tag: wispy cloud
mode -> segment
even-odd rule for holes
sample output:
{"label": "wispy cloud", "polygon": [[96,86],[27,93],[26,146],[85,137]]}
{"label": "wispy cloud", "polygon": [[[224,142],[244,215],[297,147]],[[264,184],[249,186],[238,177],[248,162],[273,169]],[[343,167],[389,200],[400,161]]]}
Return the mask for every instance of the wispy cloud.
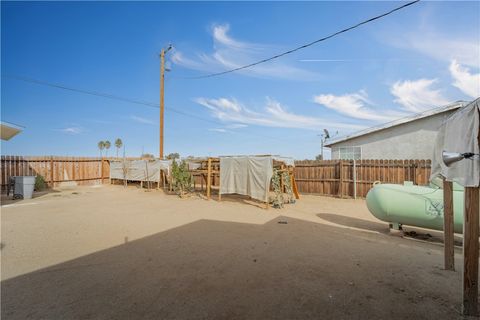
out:
{"label": "wispy cloud", "polygon": [[229,131],[223,128],[211,128],[209,129],[207,130],[209,131],[222,133],[226,133]]}
{"label": "wispy cloud", "polygon": [[[171,61],[175,64],[191,69],[206,72],[218,72],[239,67],[256,61],[264,58],[280,50],[274,46],[251,43],[238,40],[229,35],[230,27],[227,23],[222,25],[215,25],[212,27],[213,47],[213,52],[209,53],[200,53],[193,57],[186,57],[180,50],[175,50],[171,57]],[[259,77],[292,79],[297,80],[310,80],[318,78],[318,75],[310,71],[299,68],[278,60],[250,68],[246,70],[238,71],[243,75]]]}
{"label": "wispy cloud", "polygon": [[77,135],[82,133],[86,130],[85,129],[79,126],[69,126],[67,127],[53,130],[58,131],[66,134],[73,135]]}
{"label": "wispy cloud", "polygon": [[235,124],[236,123],[225,126],[230,129],[238,129],[248,127],[248,125],[244,124],[237,123]]}
{"label": "wispy cloud", "polygon": [[240,102],[233,98],[229,99],[228,98],[210,99],[201,97],[194,100],[209,110],[215,118],[227,123],[230,122],[237,124],[265,126],[268,127],[293,128],[317,130],[321,128],[329,128],[360,129],[365,127],[363,126],[354,124],[333,122],[326,119],[296,114],[290,111],[278,102],[272,99],[267,97],[263,110],[259,112],[247,107]]}
{"label": "wispy cloud", "polygon": [[473,74],[470,69],[465,67],[461,65],[455,60],[453,60],[450,65],[449,69],[452,77],[455,81],[451,84],[461,90],[465,94],[473,98],[476,98],[480,96],[480,73]]}
{"label": "wispy cloud", "polygon": [[69,128],[64,128],[59,130],[63,132],[64,133],[70,134],[74,135],[79,134],[83,132],[83,129],[78,127],[67,127]]}
{"label": "wispy cloud", "polygon": [[130,118],[130,119],[135,121],[139,123],[152,125],[156,125],[156,123],[149,119],[144,118],[139,116],[132,115]]}
{"label": "wispy cloud", "polygon": [[384,110],[380,112],[366,105],[371,105],[373,104],[369,101],[367,93],[363,90],[359,91],[360,92],[341,95],[325,94],[314,96],[314,102],[336,111],[349,117],[366,120],[381,121],[389,121],[403,116],[404,114],[390,110]]}
{"label": "wispy cloud", "polygon": [[450,101],[444,97],[440,89],[436,89],[432,86],[436,85],[437,79],[420,79],[416,80],[412,80],[398,81],[391,86],[391,94],[397,98],[394,101],[402,106],[406,110],[412,112],[418,112],[448,104]]}
{"label": "wispy cloud", "polygon": [[79,125],[75,124],[69,124],[61,128],[57,128],[53,129],[52,130],[60,132],[65,134],[72,135],[78,135],[83,133],[87,130],[85,128]]}

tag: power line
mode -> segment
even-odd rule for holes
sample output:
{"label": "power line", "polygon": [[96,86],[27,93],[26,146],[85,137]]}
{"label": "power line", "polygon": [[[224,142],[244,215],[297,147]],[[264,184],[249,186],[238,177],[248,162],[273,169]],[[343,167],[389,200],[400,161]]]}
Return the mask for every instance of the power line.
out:
{"label": "power line", "polygon": [[[121,101],[134,104],[146,106],[159,109],[160,105],[152,102],[144,101],[120,96],[108,93],[101,92],[89,90],[80,89],[69,86],[64,85],[26,77],[13,75],[2,75],[2,77],[8,78],[39,85],[46,86],[69,91],[88,95],[97,96],[110,99]],[[212,123],[217,125],[224,126],[225,124],[214,120],[208,119],[201,117],[188,113],[182,111],[171,107],[166,106],[165,109],[178,114],[189,117],[206,122]],[[267,135],[251,134],[246,132],[228,131],[237,134],[260,136],[271,139],[278,140],[283,142],[285,140]]]}
{"label": "power line", "polygon": [[336,32],[324,37],[303,45],[287,51],[259,61],[246,65],[228,70],[221,72],[198,76],[192,77],[188,77],[188,79],[200,79],[218,76],[249,68],[258,65],[281,57],[311,46],[320,42],[322,42],[341,34],[344,33],[368,23],[379,19],[412,5],[420,1],[421,0],[417,0],[410,2],[384,13],[363,21],[352,26]]}

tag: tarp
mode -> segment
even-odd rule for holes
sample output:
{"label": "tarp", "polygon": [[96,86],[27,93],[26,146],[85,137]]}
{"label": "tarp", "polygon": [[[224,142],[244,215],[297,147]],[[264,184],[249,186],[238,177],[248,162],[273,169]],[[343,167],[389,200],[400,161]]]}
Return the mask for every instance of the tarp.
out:
{"label": "tarp", "polygon": [[120,160],[118,161],[110,161],[110,179],[122,179],[133,181],[147,181],[156,182],[160,181],[160,171],[163,170],[169,175],[170,174],[171,160]]}
{"label": "tarp", "polygon": [[480,161],[477,156],[472,159],[465,159],[454,163],[447,167],[442,160],[442,151],[463,153],[470,152],[477,154],[479,153],[479,147],[477,138],[479,130],[480,97],[476,100],[455,112],[442,123],[438,133],[434,148],[434,154],[432,160],[430,181],[436,177],[443,176],[448,181],[456,182],[461,185],[467,187],[475,187],[479,186],[480,180]]}
{"label": "tarp", "polygon": [[264,157],[250,156],[236,156],[232,157],[220,157],[220,194],[230,194],[234,193],[243,195],[247,195],[258,200],[268,202],[268,196],[271,179],[273,175],[273,158],[269,156]]}

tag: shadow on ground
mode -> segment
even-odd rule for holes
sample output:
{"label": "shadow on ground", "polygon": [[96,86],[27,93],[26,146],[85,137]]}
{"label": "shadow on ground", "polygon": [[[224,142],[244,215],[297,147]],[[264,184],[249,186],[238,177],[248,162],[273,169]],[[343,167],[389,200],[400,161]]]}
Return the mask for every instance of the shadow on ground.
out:
{"label": "shadow on ground", "polygon": [[[384,234],[390,234],[389,224],[385,222],[375,222],[336,214],[320,213],[317,216],[327,221],[341,225],[369,231],[375,231]],[[403,226],[403,233],[399,234],[406,238],[409,238],[417,240],[443,244],[443,232],[441,231],[419,228],[412,226]],[[462,245],[462,238],[455,234],[455,245],[461,247]]]}
{"label": "shadow on ground", "polygon": [[[13,195],[11,190],[9,195],[5,194],[7,193],[2,193],[1,196],[1,206],[6,205],[23,203],[26,200],[22,198],[15,198],[14,200]],[[45,189],[47,190],[39,191],[35,191],[32,196],[32,199],[42,198],[46,196],[51,195],[59,194],[61,192],[60,191],[52,189]],[[5,192],[7,191],[3,190],[1,190]]]}
{"label": "shadow on ground", "polygon": [[369,231],[374,231],[385,234],[389,234],[389,227],[387,223],[382,223],[365,220],[352,217],[344,216],[336,214],[324,213],[320,213],[316,215],[324,220],[341,225],[349,227],[352,227]]}
{"label": "shadow on ground", "polygon": [[[34,272],[6,280],[1,283],[2,319],[294,319],[404,319],[411,318],[434,319],[454,319],[459,317],[454,307],[460,302],[460,278],[458,273],[441,271],[438,267],[443,257],[425,253],[431,249],[426,245],[419,250],[412,250],[407,246],[398,244],[404,239],[386,237],[282,217],[261,225],[256,225],[202,220]],[[368,227],[380,228],[375,223]]]}

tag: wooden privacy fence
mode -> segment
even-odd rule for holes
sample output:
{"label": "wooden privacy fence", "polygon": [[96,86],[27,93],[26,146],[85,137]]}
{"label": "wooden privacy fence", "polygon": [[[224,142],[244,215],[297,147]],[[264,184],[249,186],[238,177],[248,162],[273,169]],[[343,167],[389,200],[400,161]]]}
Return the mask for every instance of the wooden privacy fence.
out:
{"label": "wooden privacy fence", "polygon": [[[418,185],[427,185],[430,174],[430,160],[355,160],[355,167],[353,160],[305,160],[295,162],[295,178],[300,193],[317,194],[344,197],[365,197],[375,181],[379,181],[383,183],[390,183],[401,184],[405,181],[410,181]],[[10,176],[29,175],[41,175],[51,188],[63,182],[75,182],[80,185],[108,182],[110,169],[109,158],[63,157],[48,156],[43,157],[1,156],[1,162],[0,171],[2,192],[4,192]],[[194,177],[197,185],[204,183],[201,177]],[[214,178],[211,185],[218,185],[218,178]]]}
{"label": "wooden privacy fence", "polygon": [[415,184],[420,185],[424,185],[428,184],[431,167],[431,160],[355,160],[355,164],[353,160],[325,160],[321,161],[305,160],[295,162],[295,178],[297,182],[299,192],[303,193],[327,195],[342,197],[361,197],[365,197],[375,181],[379,181],[383,183],[403,184],[404,181],[411,181]]}
{"label": "wooden privacy fence", "polygon": [[109,176],[109,161],[106,159],[98,158],[76,157],[55,157],[53,156],[41,157],[2,156],[1,157],[0,171],[2,192],[6,190],[7,184],[11,176],[32,175],[41,175],[51,188],[63,182],[75,182],[80,185],[101,183],[108,180]]}

